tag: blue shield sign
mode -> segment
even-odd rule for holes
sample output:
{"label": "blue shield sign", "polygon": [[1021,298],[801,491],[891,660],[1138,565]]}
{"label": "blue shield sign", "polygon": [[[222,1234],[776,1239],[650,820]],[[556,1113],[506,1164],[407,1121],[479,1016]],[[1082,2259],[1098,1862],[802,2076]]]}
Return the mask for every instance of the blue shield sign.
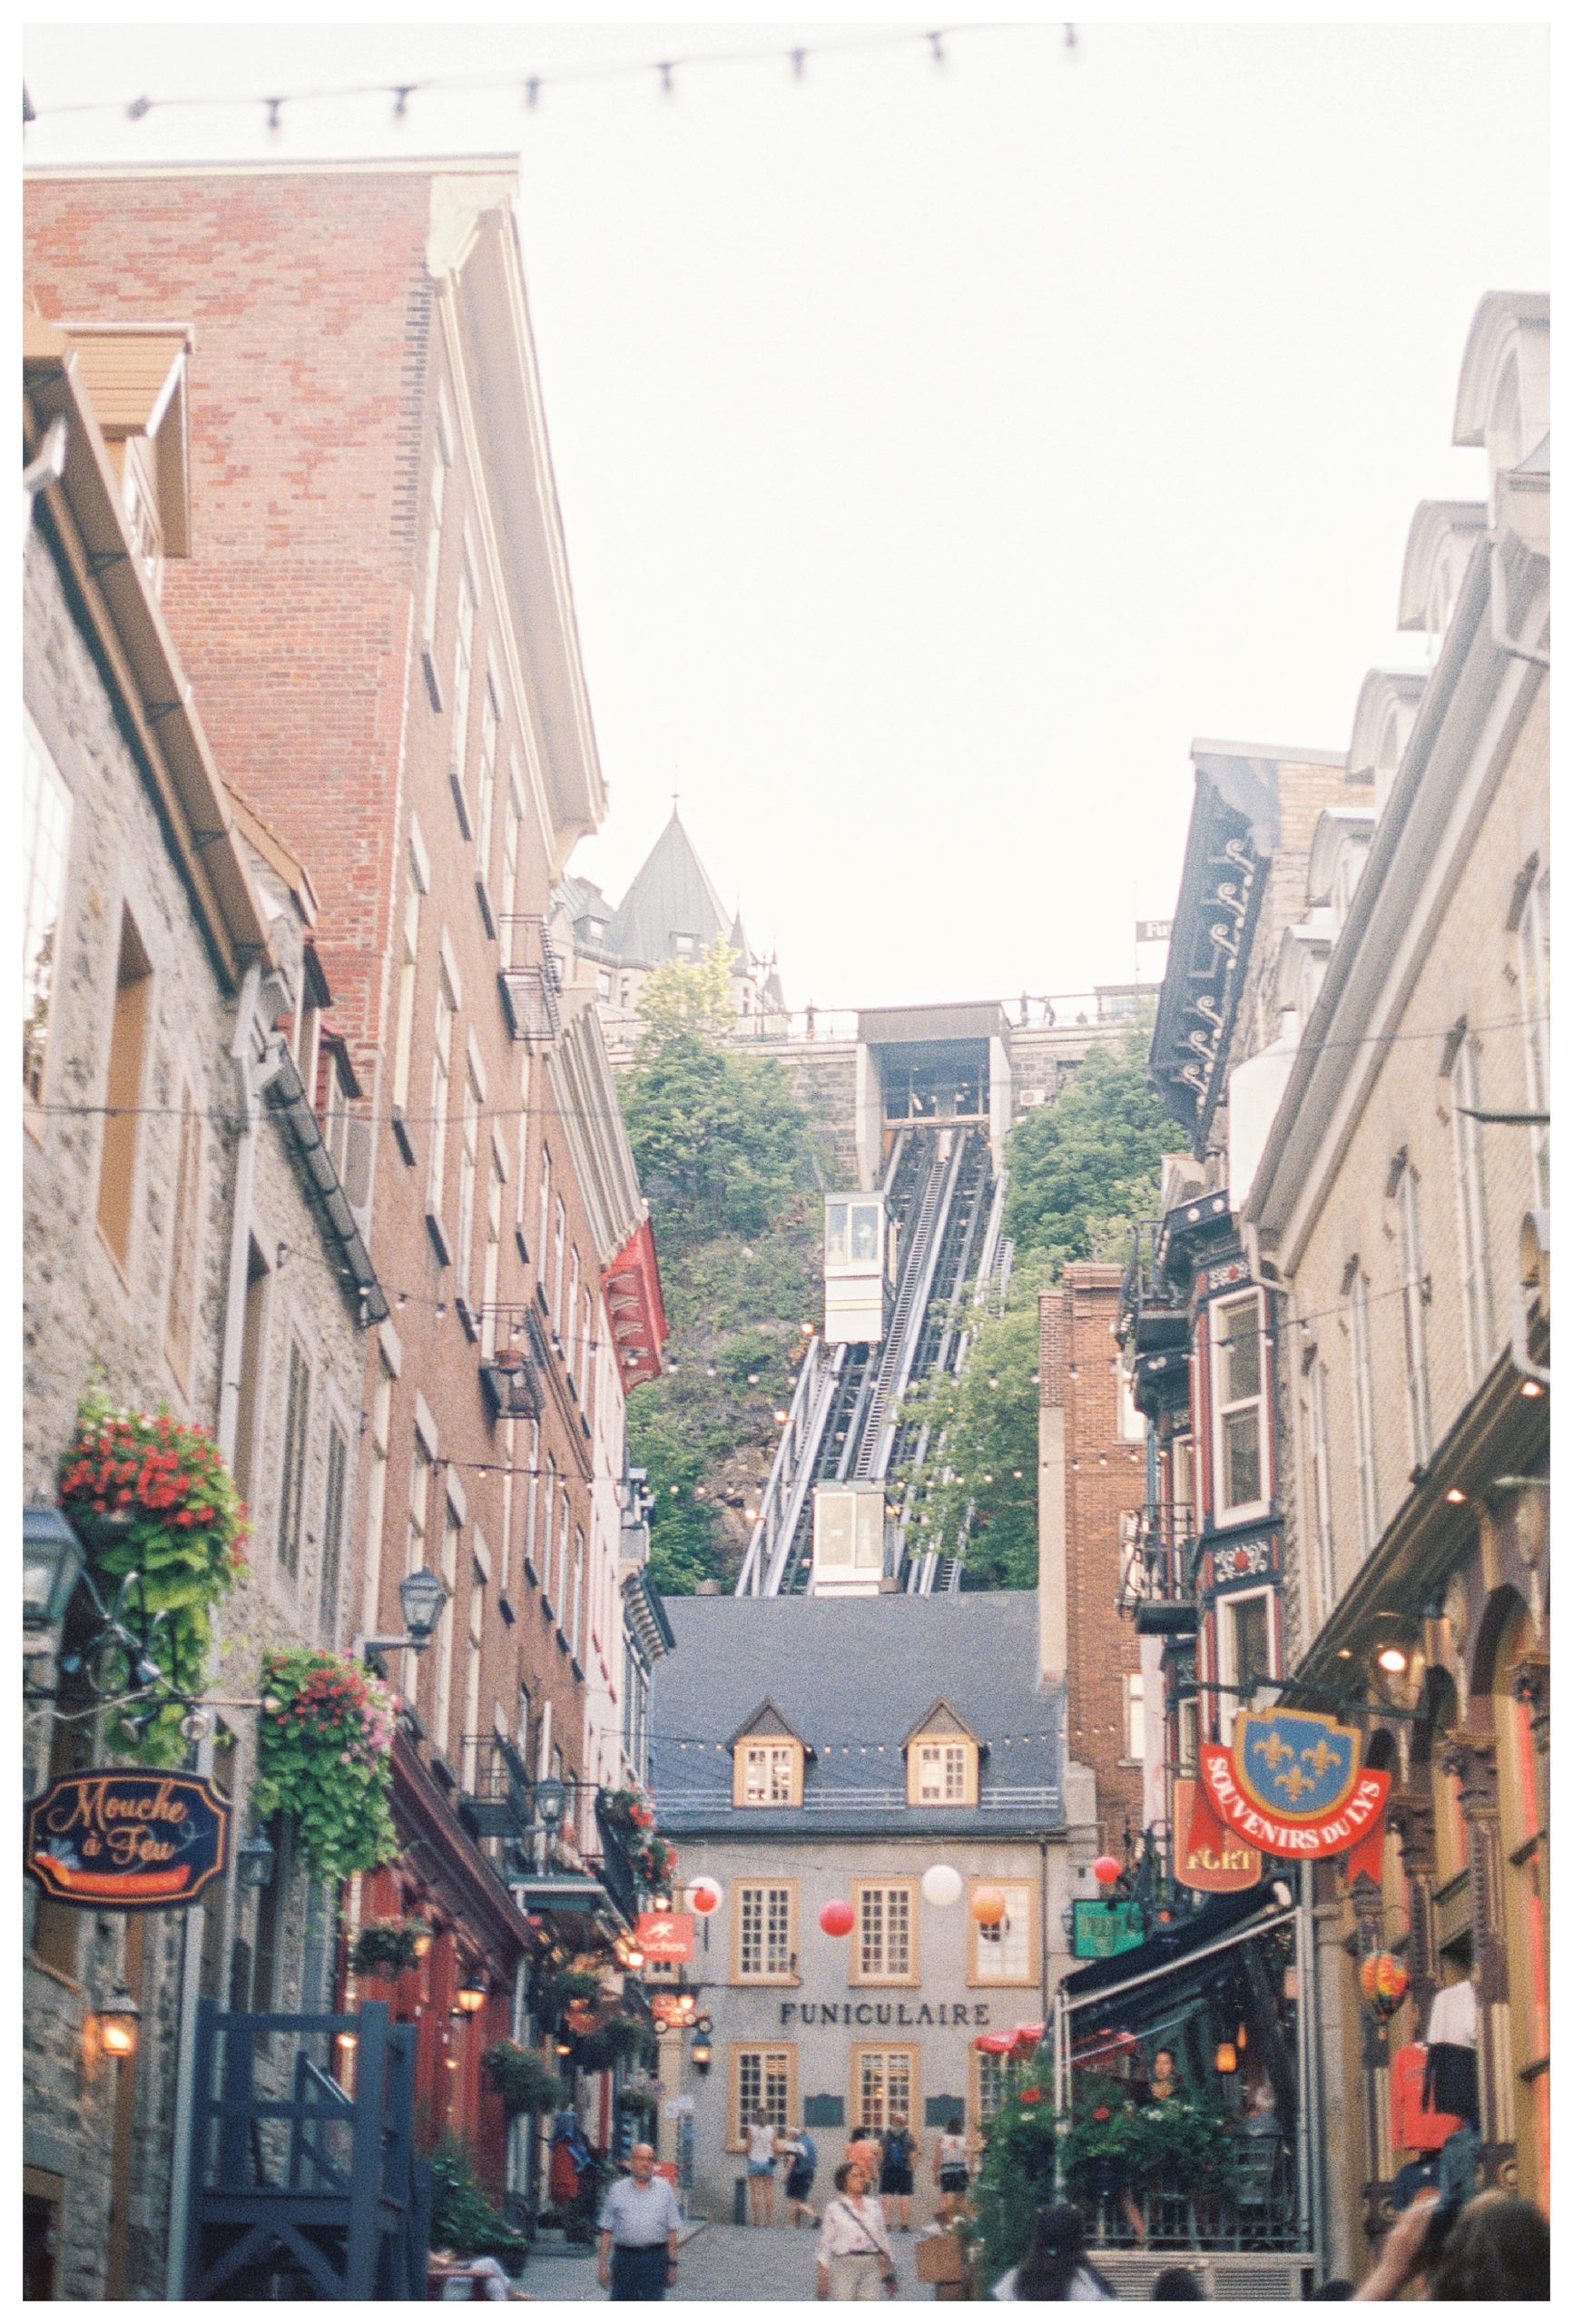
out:
{"label": "blue shield sign", "polygon": [[1256,1807],[1280,1817],[1301,1819],[1322,1818],[1337,1813],[1352,1793],[1360,1769],[1360,1736],[1322,1714],[1278,1709],[1264,1714],[1243,1710],[1236,1718],[1234,1732],[1234,1773],[1241,1789]]}

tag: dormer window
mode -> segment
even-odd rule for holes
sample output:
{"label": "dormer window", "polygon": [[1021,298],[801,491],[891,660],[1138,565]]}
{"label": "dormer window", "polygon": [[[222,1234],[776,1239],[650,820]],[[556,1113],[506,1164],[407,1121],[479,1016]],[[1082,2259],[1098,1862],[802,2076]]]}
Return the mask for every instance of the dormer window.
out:
{"label": "dormer window", "polygon": [[122,483],[123,501],[134,549],[146,578],[156,596],[161,590],[163,552],[154,486],[146,468],[151,447],[145,438],[130,440],[125,444]]}
{"label": "dormer window", "polygon": [[929,1808],[976,1807],[978,1799],[979,1741],[942,1699],[934,1705],[906,1741],[908,1805]]}
{"label": "dormer window", "polygon": [[758,1709],[732,1738],[733,1771],[733,1807],[746,1808],[774,1808],[801,1807],[802,1800],[804,1765],[810,1749],[772,1703],[766,1701]]}
{"label": "dormer window", "polygon": [[677,932],[673,935],[672,940],[674,951],[680,958],[692,959],[697,956],[700,948],[698,936],[691,933]]}

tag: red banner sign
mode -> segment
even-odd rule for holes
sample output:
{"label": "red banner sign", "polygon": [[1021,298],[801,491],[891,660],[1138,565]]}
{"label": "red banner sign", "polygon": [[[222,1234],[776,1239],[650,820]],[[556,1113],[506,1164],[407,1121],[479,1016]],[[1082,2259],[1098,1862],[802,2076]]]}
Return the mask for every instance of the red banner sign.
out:
{"label": "red banner sign", "polygon": [[1357,1769],[1347,1789],[1326,1807],[1305,1817],[1278,1807],[1254,1805],[1230,1751],[1214,1744],[1201,1746],[1202,1792],[1226,1827],[1265,1854],[1284,1858],[1319,1858],[1341,1855],[1362,1839],[1383,1817],[1391,1778],[1387,1770]]}
{"label": "red banner sign", "polygon": [[1244,1841],[1224,1824],[1193,1777],[1179,1777],[1175,1780],[1175,1829],[1177,1838],[1175,1876],[1184,1886],[1207,1893],[1231,1893],[1253,1886],[1263,1876],[1260,1850]]}
{"label": "red banner sign", "polygon": [[649,1963],[686,1963],[693,1958],[694,1917],[692,1914],[644,1912],[637,1916],[634,1940]]}
{"label": "red banner sign", "polygon": [[80,1771],[58,1777],[27,1808],[25,1867],[51,1898],[86,1909],[133,1910],[189,1906],[224,1866],[231,1809],[222,1796],[202,1777],[132,1768]]}

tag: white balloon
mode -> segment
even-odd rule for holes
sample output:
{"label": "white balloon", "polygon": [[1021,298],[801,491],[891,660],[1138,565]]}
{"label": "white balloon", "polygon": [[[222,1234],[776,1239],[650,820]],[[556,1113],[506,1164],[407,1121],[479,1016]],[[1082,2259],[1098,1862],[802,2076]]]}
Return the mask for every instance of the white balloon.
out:
{"label": "white balloon", "polygon": [[920,1884],[921,1893],[925,1900],[936,1907],[948,1907],[955,1905],[962,1896],[964,1883],[960,1875],[953,1866],[940,1864],[929,1867],[922,1876]]}

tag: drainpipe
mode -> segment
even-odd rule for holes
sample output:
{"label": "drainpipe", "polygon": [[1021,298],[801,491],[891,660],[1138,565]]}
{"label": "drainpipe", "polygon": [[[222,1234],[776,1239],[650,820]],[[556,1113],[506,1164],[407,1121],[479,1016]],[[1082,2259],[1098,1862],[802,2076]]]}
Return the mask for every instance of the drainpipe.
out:
{"label": "drainpipe", "polygon": [[[249,1239],[255,1172],[258,1095],[251,1071],[251,1037],[262,973],[255,962],[244,972],[229,1055],[235,1070],[241,1125],[236,1159],[216,1438],[225,1462],[233,1465],[248,1277]],[[200,1981],[206,1907],[199,1904],[183,1915],[166,2278],[166,2300],[183,2300],[190,2214],[189,2157],[194,2106],[194,2024]],[[214,1761],[211,1735],[197,1746],[197,1773],[211,1777]],[[211,1615],[213,1646],[219,1643],[221,1617],[216,1606]]]}

